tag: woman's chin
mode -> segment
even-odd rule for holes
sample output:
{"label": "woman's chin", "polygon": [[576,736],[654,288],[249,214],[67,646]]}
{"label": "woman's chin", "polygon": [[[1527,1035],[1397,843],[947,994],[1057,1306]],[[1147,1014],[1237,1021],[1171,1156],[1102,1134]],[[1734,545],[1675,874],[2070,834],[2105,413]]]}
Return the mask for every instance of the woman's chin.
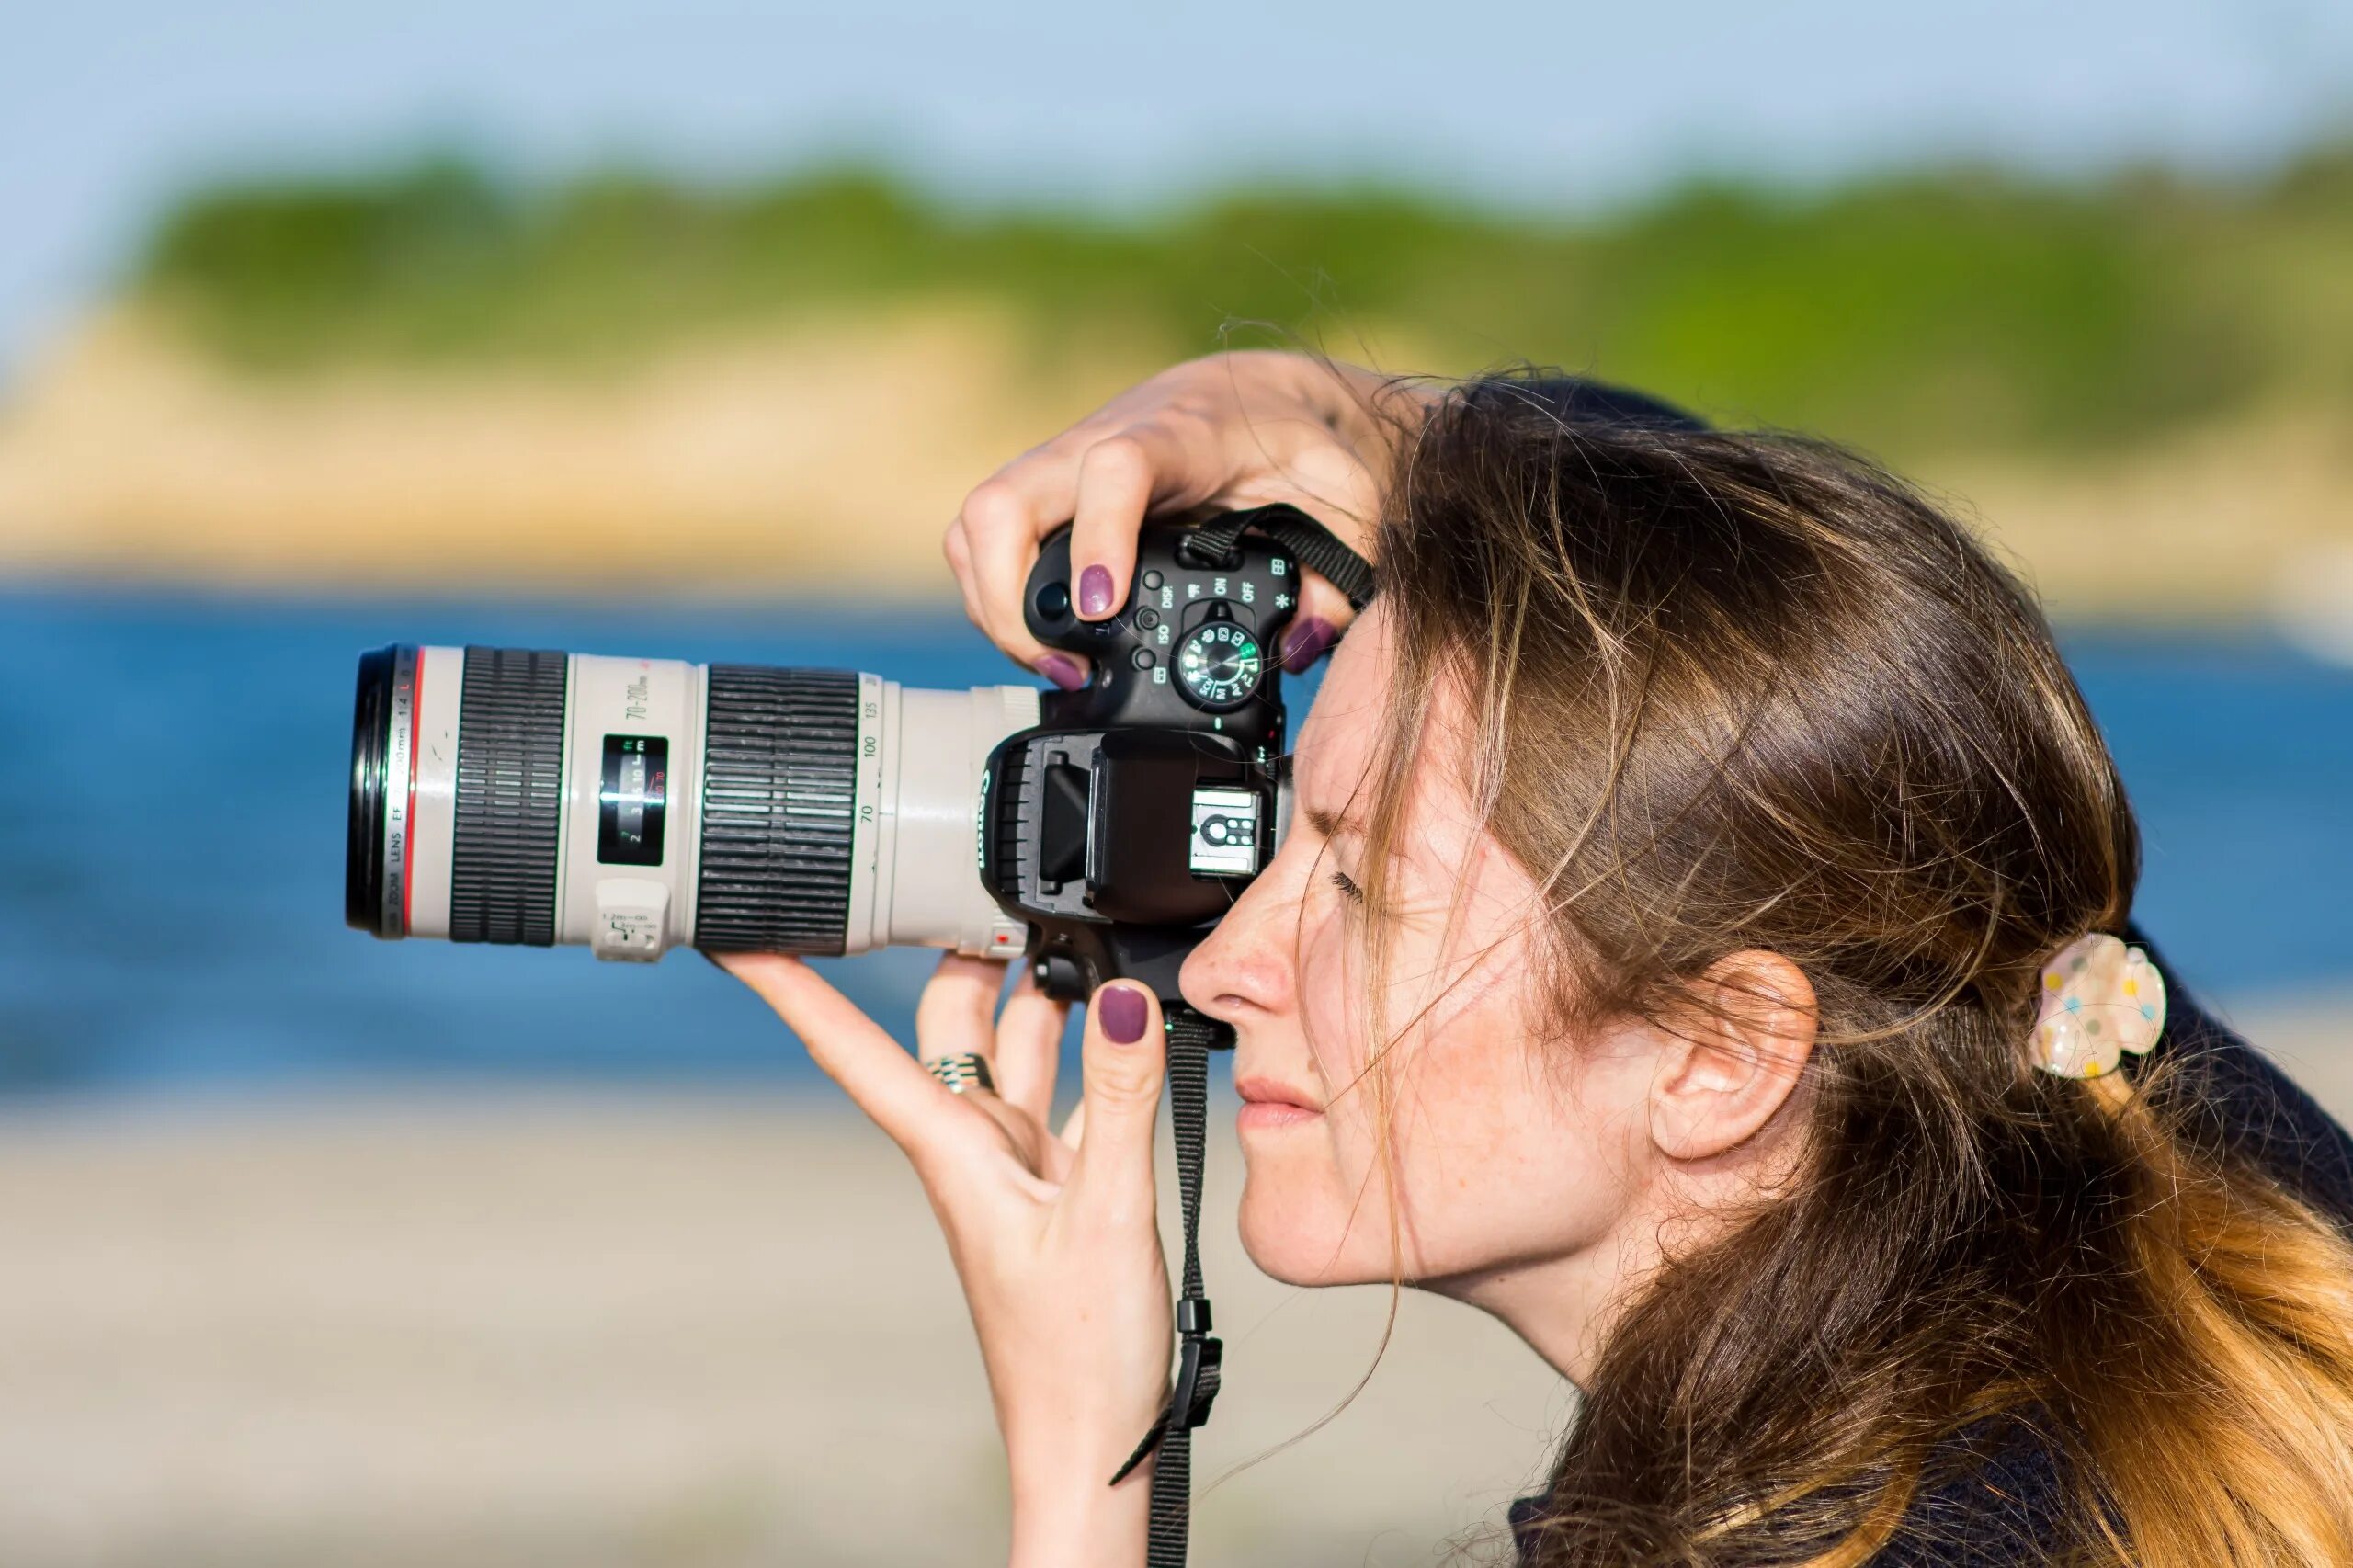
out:
{"label": "woman's chin", "polygon": [[1387,1281],[1387,1270],[1362,1271],[1355,1267],[1340,1235],[1345,1220],[1328,1225],[1264,1190],[1264,1184],[1255,1177],[1246,1182],[1239,1213],[1239,1233],[1245,1254],[1261,1272],[1281,1283],[1301,1287],[1318,1287]]}

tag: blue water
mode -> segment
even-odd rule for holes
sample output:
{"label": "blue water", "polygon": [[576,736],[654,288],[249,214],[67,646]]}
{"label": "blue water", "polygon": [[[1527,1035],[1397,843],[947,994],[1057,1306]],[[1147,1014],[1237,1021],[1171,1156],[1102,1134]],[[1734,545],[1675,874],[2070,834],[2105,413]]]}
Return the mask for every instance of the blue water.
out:
{"label": "blue water", "polygon": [[[1009,665],[949,612],[390,602],[313,603],[118,594],[0,596],[0,1089],[173,1088],[461,1075],[810,1079],[806,1060],[751,996],[688,953],[650,968],[600,965],[585,953],[379,942],[343,926],[341,881],[352,667],[358,651],[389,642],[491,642],[676,657],[859,666],[913,685],[957,686],[1011,678]],[[2320,665],[2264,640],[2077,638],[2069,650],[2142,812],[2150,850],[2141,915],[2193,986],[2231,995],[2353,976],[2353,673]],[[932,955],[885,952],[832,966],[835,980],[886,1023],[904,1028]]]}

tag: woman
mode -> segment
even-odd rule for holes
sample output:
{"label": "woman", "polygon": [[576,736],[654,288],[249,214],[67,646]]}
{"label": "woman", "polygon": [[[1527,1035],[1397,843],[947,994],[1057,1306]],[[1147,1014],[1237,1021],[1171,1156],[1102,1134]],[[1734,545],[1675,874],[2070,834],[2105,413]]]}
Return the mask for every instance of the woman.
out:
{"label": "woman", "polygon": [[[1498,381],[1433,392],[1277,355],[1181,366],[1012,464],[971,497],[947,544],[974,620],[1051,679],[1084,679],[1022,632],[1017,595],[1040,533],[1074,516],[1083,614],[1117,614],[1138,520],[1152,506],[1291,500],[1354,536],[1380,563],[1383,592],[1342,644],[1297,744],[1297,810],[1282,850],[1184,969],[1185,999],[1235,1028],[1247,1250],[1268,1274],[1302,1286],[1399,1279],[1494,1313],[1583,1391],[1547,1492],[1513,1511],[1522,1560],[1535,1563],[2353,1562],[2353,1144],[2306,1098],[2176,995],[2162,1050],[2159,982],[2120,942],[2137,869],[2136,831],[2108,754],[2029,598],[1954,525],[1887,476],[1813,444],[1709,431],[1648,401],[1574,381]],[[1059,1010],[1020,985],[992,1026],[999,971],[949,959],[917,1017],[920,1054],[991,1053],[1000,1093],[959,1097],[796,960],[730,960],[914,1160],[943,1222],[978,1328],[1012,1471],[1015,1563],[1142,1563],[1146,1483],[1104,1484],[1166,1397],[1170,1308],[1152,1191],[1159,1010],[1142,988],[1113,983],[1089,1007],[1083,1108],[1059,1137],[1045,1127]],[[1285,657],[1312,660],[1346,621],[1343,601],[1312,598]],[[2094,1040],[2105,1006],[2142,1037]]]}

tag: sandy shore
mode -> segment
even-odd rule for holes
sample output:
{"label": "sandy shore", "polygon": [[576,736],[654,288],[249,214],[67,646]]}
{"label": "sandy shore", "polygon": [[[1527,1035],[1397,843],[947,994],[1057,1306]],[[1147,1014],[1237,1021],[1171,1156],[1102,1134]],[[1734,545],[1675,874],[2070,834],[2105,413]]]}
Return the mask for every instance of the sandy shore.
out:
{"label": "sandy shore", "polygon": [[[1103,342],[1063,354],[1049,373],[1018,324],[982,306],[948,304],[739,335],[607,375],[374,369],[258,381],[226,372],[151,323],[123,310],[92,318],[0,397],[0,574],[317,588],[741,592],[837,591],[948,598],[938,539],[964,494],[996,466],[1165,360],[1165,347]],[[2284,615],[2337,636],[2353,619],[2353,446],[2341,408],[2321,402],[2130,451],[2057,463],[1956,456],[1915,473],[1997,540],[2066,618],[2216,619]],[[1382,363],[1402,369],[1436,364],[1403,334],[1367,332]]]}
{"label": "sandy shore", "polygon": [[[17,1568],[346,1563],[472,1565],[982,1564],[1002,1560],[1001,1466],[972,1335],[926,1207],[894,1148],[827,1101],[675,1095],[507,1092],[465,1096],[17,1105],[0,1125],[0,1560]],[[1462,1308],[1407,1295],[1379,1376],[1331,1426],[1211,1490],[1199,1506],[1200,1562],[1301,1568],[1428,1563],[1530,1484],[1574,1405],[1565,1387],[1500,1328]],[[1231,1234],[1239,1164],[1223,1118],[1211,1156],[1207,1269],[1228,1344],[1229,1392],[1203,1445],[1204,1480],[1302,1431],[1342,1398],[1373,1358],[1389,1301],[1385,1290],[1292,1291],[1255,1273]],[[2353,1111],[2353,993],[2237,1014],[2340,1117]]]}
{"label": "sandy shore", "polygon": [[[0,1137],[0,1559],[16,1568],[108,1564],[980,1564],[1003,1561],[1002,1465],[972,1334],[927,1207],[895,1150],[860,1121],[801,1102],[501,1095],[481,1098],[13,1112]],[[1571,1407],[1564,1387],[1502,1330],[1464,1310],[1409,1296],[1381,1376],[1331,1426],[1211,1492],[1199,1510],[1200,1562],[1276,1565],[1427,1562],[1441,1537],[1489,1519],[1531,1476]],[[1214,1227],[1206,1266],[1228,1345],[1229,1395],[1196,1460],[1203,1480],[1302,1431],[1340,1401],[1375,1356],[1388,1300],[1385,1290],[1295,1292],[1259,1277],[1238,1253],[1228,1222]],[[1229,1215],[1239,1168],[1227,1134],[1212,1157],[1210,1207]]]}

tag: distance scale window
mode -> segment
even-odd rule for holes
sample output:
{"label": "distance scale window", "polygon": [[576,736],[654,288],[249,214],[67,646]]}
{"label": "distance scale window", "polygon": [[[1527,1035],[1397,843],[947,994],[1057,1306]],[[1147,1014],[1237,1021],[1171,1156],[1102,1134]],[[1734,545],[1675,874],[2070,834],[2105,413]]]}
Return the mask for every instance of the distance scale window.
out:
{"label": "distance scale window", "polygon": [[667,738],[608,733],[604,739],[599,805],[598,862],[608,864],[657,866],[663,861],[667,788]]}

